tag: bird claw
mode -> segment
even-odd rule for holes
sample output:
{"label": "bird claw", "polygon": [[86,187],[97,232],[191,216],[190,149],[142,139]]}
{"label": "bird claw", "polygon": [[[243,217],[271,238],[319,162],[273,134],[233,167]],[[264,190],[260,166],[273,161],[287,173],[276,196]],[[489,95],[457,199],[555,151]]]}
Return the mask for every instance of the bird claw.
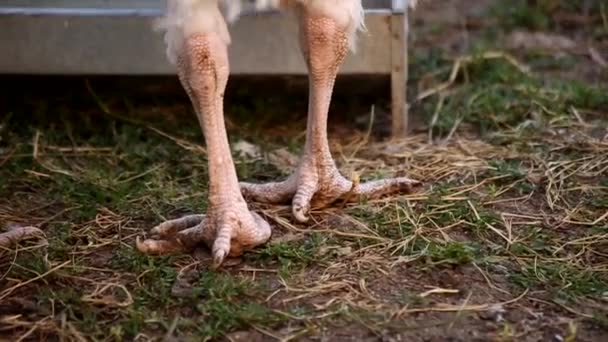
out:
{"label": "bird claw", "polygon": [[10,248],[22,241],[35,237],[39,237],[46,242],[45,235],[43,231],[38,228],[31,226],[16,226],[6,232],[0,234],[0,248]]}
{"label": "bird claw", "polygon": [[[329,162],[303,163],[292,177],[281,183],[259,184],[241,183],[241,189],[245,197],[259,202],[276,204],[292,200],[292,213],[295,219],[300,222],[305,222],[309,219],[308,214],[311,207],[322,208],[339,201],[346,203],[356,201],[363,197],[376,198],[388,195],[403,193],[410,193],[414,187],[422,183],[405,177],[379,180],[361,183],[357,173],[353,173],[350,181],[342,176],[331,159]],[[318,158],[332,158],[327,156],[319,156]]]}
{"label": "bird claw", "polygon": [[249,211],[246,207],[238,209],[233,205],[226,209],[211,209],[207,215],[192,215],[164,222],[150,230],[152,237],[143,241],[140,237],[136,238],[136,247],[141,253],[149,255],[164,255],[189,252],[202,243],[212,249],[212,261],[211,268],[216,269],[222,265],[228,256],[239,256],[245,251],[264,243],[270,238],[271,230],[267,222],[257,214]]}

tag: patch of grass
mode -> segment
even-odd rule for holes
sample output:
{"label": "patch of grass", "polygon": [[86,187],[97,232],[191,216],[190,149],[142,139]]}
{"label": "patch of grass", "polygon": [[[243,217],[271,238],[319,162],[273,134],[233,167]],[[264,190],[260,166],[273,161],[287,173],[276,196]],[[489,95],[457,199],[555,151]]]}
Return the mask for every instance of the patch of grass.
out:
{"label": "patch of grass", "polygon": [[[395,205],[386,206],[380,209],[374,207],[370,205],[362,205],[349,209],[348,213],[359,221],[363,223],[380,236],[389,239],[401,239],[411,234],[413,228],[410,222],[403,217],[404,204],[396,201]],[[368,239],[361,237],[358,241],[361,246],[377,242],[372,239]]]}
{"label": "patch of grass", "polygon": [[544,229],[541,227],[533,226],[529,228],[521,230],[521,242],[516,242],[510,246],[510,252],[519,257],[533,257],[541,255],[544,256],[551,256],[554,251],[555,237],[553,237]]}
{"label": "patch of grass", "polygon": [[481,255],[480,254],[481,248],[471,243],[455,242],[449,242],[444,244],[432,243],[428,246],[427,252],[427,256],[433,264],[437,265],[446,264],[455,266],[467,264],[479,259]]}
{"label": "patch of grass", "polygon": [[522,169],[521,161],[515,160],[507,160],[502,159],[498,160],[491,160],[488,165],[491,167],[490,176],[497,177],[501,177],[504,182],[518,180],[525,176],[526,174],[525,170]]}
{"label": "patch of grass", "polygon": [[147,326],[145,321],[149,314],[147,308],[143,307],[139,307],[137,308],[130,308],[126,311],[124,321],[119,325],[114,326],[111,332],[116,338],[120,339],[137,336],[137,334],[143,330]]}
{"label": "patch of grass", "polygon": [[521,28],[525,28],[533,30],[545,30],[550,28],[552,22],[550,16],[550,11],[554,9],[553,3],[557,1],[537,1],[535,5],[531,5],[529,0],[514,0],[512,1],[500,1],[490,9],[490,14],[496,17],[500,20],[500,26],[508,29]]}
{"label": "patch of grass", "polygon": [[577,14],[581,16],[587,15],[591,17],[589,21],[598,23],[597,27],[600,31],[605,33],[602,23],[601,15],[596,15],[606,11],[606,5],[601,1],[586,1],[548,0],[499,0],[489,10],[489,14],[499,20],[499,26],[510,30],[514,29],[545,30],[558,31],[565,30],[568,26],[561,23],[559,15],[565,13]]}
{"label": "patch of grass", "polygon": [[585,199],[586,205],[590,206],[595,209],[600,209],[607,208],[608,206],[608,193],[605,192],[601,193],[596,196]]}
{"label": "patch of grass", "polygon": [[132,247],[123,247],[114,251],[113,256],[111,259],[111,263],[112,267],[119,268],[134,273],[142,273],[158,267],[169,267],[178,257],[169,256],[161,257],[152,257],[142,254]]}
{"label": "patch of grass", "polygon": [[40,253],[34,253],[28,252],[19,254],[12,265],[11,271],[9,274],[10,277],[16,279],[25,280],[29,279],[33,277],[39,276],[44,273],[48,270],[48,264],[44,256]]}
{"label": "patch of grass", "polygon": [[526,63],[532,70],[539,71],[556,71],[563,70],[572,69],[577,67],[580,61],[574,56],[569,55],[555,56],[555,54],[547,55],[547,53],[542,51],[538,52],[534,51],[524,51],[524,59]]}
{"label": "patch of grass", "polygon": [[281,317],[256,301],[255,295],[258,291],[255,284],[241,278],[226,274],[219,274],[212,272],[204,272],[196,283],[195,290],[196,296],[203,301],[196,305],[196,310],[202,315],[199,319],[201,320],[197,328],[198,333],[207,338],[217,337],[240,328],[256,325],[271,326],[281,321]]}
{"label": "patch of grass", "polygon": [[510,275],[510,278],[513,283],[523,288],[538,288],[549,293],[557,300],[562,300],[571,301],[579,297],[599,297],[608,290],[608,286],[607,279],[598,273],[590,270],[580,269],[564,263],[539,261],[533,264],[531,263],[526,263],[519,272]]}
{"label": "patch of grass", "polygon": [[505,187],[507,186],[511,188],[511,191],[515,191],[517,196],[519,196],[530,193],[536,189],[536,185],[527,180],[528,173],[527,169],[522,164],[522,160],[507,160],[501,159],[499,160],[490,160],[489,163],[490,168],[487,175],[489,177],[496,177],[497,179],[493,180],[488,189],[491,195],[497,193]]}
{"label": "patch of grass", "polygon": [[[487,139],[497,132],[515,130],[530,134],[537,134],[557,123],[566,126],[572,119],[572,109],[595,111],[602,111],[608,103],[608,91],[603,86],[570,80],[549,80],[532,73],[525,73],[505,58],[482,58],[488,47],[481,47],[471,52],[473,60],[463,65],[449,94],[439,108],[437,102],[425,102],[422,108],[428,124],[432,127],[434,136],[444,136],[461,125],[468,125],[475,128],[480,135]],[[451,71],[451,65],[446,65],[435,72],[434,78],[445,80]],[[442,63],[453,62],[449,59],[445,58]],[[516,139],[510,142],[517,143]]]}
{"label": "patch of grass", "polygon": [[70,225],[66,223],[62,224],[51,225],[48,230],[49,240],[48,252],[50,260],[67,260],[69,257],[69,252],[72,250],[70,234],[71,232]]}
{"label": "patch of grass", "polygon": [[56,287],[47,286],[41,287],[35,297],[38,305],[45,310],[55,310],[55,313],[62,316],[65,315],[65,319],[69,322],[73,322],[78,330],[83,333],[93,336],[104,336],[104,333],[99,325],[100,316],[103,311],[93,307],[82,301],[82,291],[68,286]]}
{"label": "patch of grass", "polygon": [[197,329],[200,334],[205,337],[217,337],[240,328],[249,328],[254,325],[272,326],[280,321],[280,316],[275,314],[264,306],[254,302],[235,304],[227,303],[221,299],[212,299],[207,302],[198,306],[198,310],[202,317],[207,319],[205,323]]}
{"label": "patch of grass", "polygon": [[299,270],[306,268],[314,263],[318,264],[324,260],[328,256],[320,256],[319,251],[320,247],[327,243],[327,239],[320,234],[316,233],[308,234],[305,239],[293,242],[286,242],[272,243],[264,246],[256,250],[251,254],[246,256],[247,260],[259,262],[265,265],[269,265],[278,264],[281,277],[288,278]]}
{"label": "patch of grass", "polygon": [[469,227],[477,232],[481,232],[485,230],[487,224],[496,224],[499,220],[498,216],[490,209],[483,207],[478,200],[472,197],[468,201],[461,200],[457,201],[451,200],[446,200],[435,192],[425,204],[425,208],[428,212],[433,214],[431,218],[437,224],[441,226],[447,226],[460,221],[466,222]]}
{"label": "patch of grass", "polygon": [[171,296],[171,289],[177,277],[177,271],[174,265],[177,259],[184,257],[180,256],[154,257],[143,255],[133,248],[122,247],[115,252],[111,260],[112,266],[119,269],[135,274],[138,278],[138,286],[136,290],[137,297],[136,302],[136,306],[152,306],[167,305],[174,302]]}
{"label": "patch of grass", "polygon": [[[203,156],[192,153],[184,154],[180,147],[148,130],[133,124],[116,121],[111,118],[96,120],[97,130],[89,126],[90,117],[72,114],[57,123],[52,121],[50,115],[46,121],[41,119],[36,129],[44,133],[40,135],[37,148],[41,162],[32,160],[34,146],[20,143],[6,167],[0,170],[0,195],[16,187],[26,187],[41,191],[48,191],[55,201],[68,207],[79,206],[78,210],[71,211],[70,218],[74,223],[92,219],[100,207],[106,207],[112,210],[129,211],[131,215],[150,216],[159,211],[176,210],[195,212],[205,211],[206,205],[206,196],[185,196],[183,195],[206,190],[206,162]],[[31,126],[16,119],[8,123],[10,131],[19,132],[27,139],[34,136]],[[68,146],[102,149],[112,146],[111,150],[86,153],[70,152]],[[49,176],[37,177],[26,174],[27,169]],[[142,206],[141,199],[154,203],[154,207]],[[64,153],[56,152],[57,147],[64,148]],[[170,201],[175,197],[183,199],[179,201]],[[30,131],[23,131],[23,127],[30,127]],[[50,167],[61,172],[51,172]],[[7,183],[18,179],[19,183]],[[78,125],[78,130],[72,129]]]}
{"label": "patch of grass", "polygon": [[608,88],[604,85],[591,85],[575,80],[563,81],[555,82],[553,88],[558,97],[559,101],[563,102],[563,110],[572,106],[579,109],[600,110],[608,105]]}
{"label": "patch of grass", "polygon": [[[453,95],[448,98],[438,114],[433,126],[434,131],[440,135],[444,135],[451,131],[459,121],[475,126],[482,136],[501,129],[512,129],[528,120],[540,121],[536,125],[542,125],[544,121],[567,115],[563,112],[553,110],[547,113],[546,108],[554,108],[554,99],[550,99],[544,91],[544,87],[535,79],[522,73],[512,65],[502,60],[487,60],[481,59],[476,62],[470,63],[463,72],[463,77],[468,81],[460,86]],[[538,113],[538,117],[531,117],[533,113]]]}
{"label": "patch of grass", "polygon": [[[502,11],[494,15],[510,23],[479,32],[470,32],[473,60],[463,64],[454,83],[442,93],[446,100],[434,118],[437,96],[415,102],[414,112],[424,114],[433,131],[381,144],[370,143],[352,148],[363,132],[344,133],[339,119],[329,125],[341,134],[334,156],[349,156],[349,168],[368,170],[366,180],[405,172],[426,183],[415,193],[403,198],[368,199],[329,211],[315,211],[308,225],[292,222],[299,233],[273,223],[274,236],[267,244],[245,254],[240,263],[211,273],[204,264],[191,274],[183,271],[197,262],[192,256],[148,257],[133,249],[133,238],[160,221],[207,210],[207,156],[188,144],[203,144],[202,134],[186,98],[150,97],[143,99],[117,89],[94,95],[61,90],[62,96],[53,100],[46,90],[37,98],[24,91],[8,98],[11,114],[0,117],[0,220],[40,224],[47,234],[50,266],[70,261],[69,265],[40,279],[33,278],[49,270],[41,257],[0,259],[1,264],[14,267],[2,280],[10,286],[31,279],[0,304],[4,317],[20,317],[8,333],[15,341],[33,328],[32,339],[78,339],[78,333],[94,340],[130,340],[145,336],[151,339],[215,340],[233,332],[253,332],[254,326],[280,337],[340,340],[339,326],[357,340],[377,336],[391,338],[384,327],[406,334],[431,325],[447,339],[458,330],[469,328],[486,340],[515,338],[528,329],[527,322],[515,319],[501,325],[485,319],[480,333],[477,315],[466,316],[466,305],[491,304],[508,300],[509,285],[531,289],[526,295],[566,303],[576,311],[579,302],[595,301],[607,291],[604,253],[606,224],[589,225],[604,213],[607,181],[604,175],[603,114],[608,106],[608,91],[593,83],[560,80],[542,71],[573,71],[586,56],[565,54],[561,57],[513,52],[519,63],[534,67],[530,74],[508,59],[480,57],[490,50],[500,49],[502,29],[554,27],[554,13],[568,7],[549,8],[545,0],[524,8],[524,1],[501,1]],[[285,115],[306,112],[305,96],[294,102],[291,96],[257,97],[243,89],[226,102],[231,143],[244,139],[266,150],[286,147],[297,155],[303,147],[305,116],[287,124]],[[455,58],[437,47],[429,52],[413,51],[412,80],[425,90],[447,80]],[[488,278],[468,277],[478,292],[465,304],[462,297],[443,293],[423,298],[415,294],[432,287],[447,287],[436,273],[461,279],[474,271],[473,262]],[[287,175],[266,161],[235,155],[239,179],[259,182],[282,179]],[[99,284],[120,283],[134,298],[128,307],[92,304],[82,298]],[[331,111],[348,113],[349,125],[369,111],[368,99],[357,97],[346,100],[362,104],[364,108],[338,103]],[[536,309],[551,321],[555,316],[572,318],[570,311],[539,305]],[[293,220],[284,208],[256,204],[256,209]],[[457,308],[451,313],[424,312],[408,313],[407,309],[434,309]],[[35,309],[24,310],[14,302],[36,298]],[[386,121],[380,110],[373,125],[382,129]],[[34,139],[38,132],[38,160],[33,159]],[[182,276],[188,279],[188,288],[181,289]],[[483,16],[467,29],[484,24]],[[107,294],[122,299],[122,290]],[[508,308],[520,314],[520,304]],[[554,328],[542,326],[542,334]],[[526,201],[514,197],[530,195]],[[580,11],[578,4],[568,10]]]}

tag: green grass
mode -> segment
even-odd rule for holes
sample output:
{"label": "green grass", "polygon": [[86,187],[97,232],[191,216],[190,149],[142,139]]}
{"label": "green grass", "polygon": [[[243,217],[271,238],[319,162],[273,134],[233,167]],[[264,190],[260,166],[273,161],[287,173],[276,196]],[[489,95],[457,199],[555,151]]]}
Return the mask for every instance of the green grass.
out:
{"label": "green grass", "polygon": [[468,264],[479,259],[479,255],[480,247],[472,244],[456,242],[450,242],[445,244],[439,244],[435,243],[430,245],[427,251],[429,258],[434,265],[448,264],[449,265],[459,265]]}
{"label": "green grass", "polygon": [[203,324],[196,329],[205,337],[216,337],[227,331],[257,325],[272,326],[281,321],[282,317],[271,311],[265,306],[254,301],[256,288],[256,284],[228,275],[215,274],[210,272],[200,276],[195,288],[198,297],[204,300],[195,307],[202,316]]}
{"label": "green grass", "polygon": [[[348,163],[349,168],[365,170],[361,179],[376,179],[405,173],[426,183],[414,194],[400,198],[364,199],[354,204],[314,213],[308,225],[294,223],[288,208],[255,204],[251,207],[264,212],[273,228],[273,240],[217,272],[210,271],[205,253],[159,257],[145,256],[135,250],[134,239],[162,220],[207,211],[207,155],[190,147],[203,144],[202,134],[185,98],[166,95],[144,96],[98,86],[51,89],[60,95],[19,93],[7,99],[8,111],[0,112],[0,229],[10,222],[40,225],[47,234],[48,248],[35,247],[36,241],[21,244],[19,251],[1,251],[0,289],[2,318],[19,314],[23,324],[3,331],[16,339],[31,330],[33,339],[76,339],[79,334],[93,340],[131,340],[142,333],[154,339],[217,340],[236,332],[247,332],[249,337],[272,335],[338,339],[338,327],[357,340],[373,337],[417,340],[414,332],[426,328],[425,336],[451,336],[458,330],[474,331],[488,340],[540,337],[535,332],[572,336],[569,326],[551,322],[576,321],[579,336],[607,327],[603,307],[608,281],[604,249],[608,227],[604,222],[592,223],[605,213],[608,182],[602,171],[606,164],[605,134],[608,91],[596,81],[564,79],[544,71],[566,71],[584,67],[579,56],[515,52],[513,58],[532,69],[526,74],[506,59],[478,58],[464,64],[438,112],[438,95],[413,103],[412,115],[422,115],[431,131],[413,135],[404,143],[394,140],[388,149],[370,141]],[[306,98],[255,97],[244,87],[236,87],[227,105],[232,143],[245,138],[266,152],[284,146],[297,155],[302,149]],[[524,8],[524,1],[501,2],[490,11],[499,24],[487,29],[465,54],[475,56],[499,48],[500,31],[549,29],[564,35],[555,13],[582,10],[578,4],[543,0]],[[422,78],[435,85],[447,80],[455,57],[437,49],[413,52],[411,92]],[[240,179],[258,182],[283,179],[287,173],[266,160],[254,160],[234,154]],[[510,299],[516,302],[498,305],[513,314],[506,324],[468,314],[468,304],[493,307]],[[341,163],[352,151],[350,125],[337,121],[330,126],[341,129],[335,139],[343,144],[337,158]],[[592,39],[604,39],[603,23],[594,17],[604,9],[593,7],[594,20],[579,32],[593,32]],[[525,308],[533,307],[550,323],[531,329]],[[85,300],[97,287],[114,283],[101,304]],[[360,106],[333,106],[332,111],[369,114],[369,105]],[[419,295],[431,289],[460,289],[459,293],[437,293],[424,297]],[[125,289],[134,301],[125,308],[111,304],[128,299]],[[290,112],[300,115],[291,122],[284,122]],[[43,277],[44,273],[66,262],[65,266]],[[39,158],[33,158],[35,141]]]}
{"label": "green grass", "polygon": [[523,28],[533,30],[558,30],[563,29],[562,25],[557,19],[556,14],[561,13],[573,13],[582,15],[586,13],[594,15],[594,22],[598,22],[598,26],[590,26],[597,28],[596,34],[608,34],[608,28],[605,23],[601,23],[601,14],[607,12],[607,6],[601,1],[588,1],[589,8],[585,9],[585,2],[581,1],[547,0],[534,1],[526,0],[502,0],[497,2],[489,9],[489,14],[495,17],[499,20],[499,26],[508,29],[519,29]]}
{"label": "green grass", "polygon": [[543,262],[535,264],[531,263],[526,264],[521,270],[510,277],[512,282],[522,288],[541,288],[548,293],[556,300],[570,302],[582,297],[599,297],[608,290],[608,286],[602,276],[595,272],[585,270],[562,263],[554,262]]}
{"label": "green grass", "polygon": [[289,242],[280,242],[271,244],[263,247],[249,256],[247,256],[247,260],[260,263],[267,267],[278,266],[280,276],[287,279],[292,275],[297,274],[301,271],[311,266],[322,264],[324,260],[328,259],[328,255],[319,255],[321,245],[328,244],[329,240],[318,233],[313,233],[300,240]]}
{"label": "green grass", "polygon": [[[468,65],[461,75],[465,81],[451,94],[437,114],[437,118],[432,127],[436,134],[446,135],[460,122],[474,126],[482,137],[498,131],[515,129],[530,130],[545,129],[556,122],[565,124],[572,119],[571,108],[594,111],[603,109],[608,103],[608,91],[602,87],[571,81],[558,81],[548,85],[541,79],[523,73],[504,60],[485,60],[481,59]],[[431,115],[426,118],[431,124]],[[428,115],[435,114],[429,110]]]}

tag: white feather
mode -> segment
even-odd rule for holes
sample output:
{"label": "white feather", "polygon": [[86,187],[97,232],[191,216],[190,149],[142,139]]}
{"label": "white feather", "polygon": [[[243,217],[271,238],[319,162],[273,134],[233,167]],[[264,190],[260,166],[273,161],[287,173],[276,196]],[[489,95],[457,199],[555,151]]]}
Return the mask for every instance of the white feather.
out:
{"label": "white feather", "polygon": [[256,0],[253,4],[246,0],[167,0],[165,15],[156,24],[156,28],[164,32],[164,38],[167,48],[167,55],[170,62],[174,64],[187,36],[198,33],[216,33],[229,45],[231,40],[227,25],[237,20],[247,6],[251,6],[258,11],[281,8],[304,8],[312,13],[333,18],[338,24],[346,29],[349,39],[351,50],[355,51],[357,31],[365,31],[364,20],[364,11],[360,0]]}

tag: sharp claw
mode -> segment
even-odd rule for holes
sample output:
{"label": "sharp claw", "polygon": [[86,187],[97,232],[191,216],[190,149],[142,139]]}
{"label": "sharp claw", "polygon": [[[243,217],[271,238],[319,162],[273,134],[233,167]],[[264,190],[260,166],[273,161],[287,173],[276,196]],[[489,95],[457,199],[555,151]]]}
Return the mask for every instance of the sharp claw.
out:
{"label": "sharp claw", "polygon": [[226,252],[223,250],[216,250],[213,256],[213,261],[211,267],[213,270],[217,270],[221,265],[223,263],[226,256]]}
{"label": "sharp claw", "polygon": [[297,221],[303,223],[308,222],[309,218],[306,214],[308,210],[305,208],[298,205],[294,205],[292,211],[293,214]]}
{"label": "sharp claw", "polygon": [[37,228],[32,226],[13,226],[6,232],[0,234],[0,247],[8,248],[13,246],[21,241],[29,239],[35,237],[39,237],[46,241],[46,236],[44,232]]}
{"label": "sharp claw", "polygon": [[136,238],[136,246],[138,250],[142,253],[147,254],[149,253],[148,245],[143,241],[141,239],[138,235]]}
{"label": "sharp claw", "polygon": [[403,184],[404,184],[406,189],[404,190],[408,193],[412,193],[413,192],[415,187],[421,186],[423,183],[419,181],[411,179],[406,179],[408,178],[404,179]]}
{"label": "sharp claw", "polygon": [[147,239],[142,241],[140,237],[136,237],[136,241],[135,243],[137,248],[142,254],[159,256],[160,255],[167,255],[175,253],[184,249],[184,247],[177,241],[159,240],[151,239]]}
{"label": "sharp claw", "polygon": [[[210,222],[201,215],[188,216],[183,218],[166,222],[152,229],[153,233],[160,234],[160,238],[153,238],[142,236],[136,236],[135,245],[140,253],[155,256],[189,252],[195,249],[197,245],[204,243],[212,249],[213,258],[211,268],[216,269],[221,266],[229,255],[237,255],[237,251],[241,253],[243,244],[249,248],[259,245],[267,241],[271,234],[270,226],[262,217],[241,207],[214,214]],[[239,243],[232,244],[233,237]],[[245,213],[253,216],[248,218]]]}
{"label": "sharp claw", "polygon": [[153,237],[157,237],[161,235],[161,231],[160,227],[162,226],[158,225],[150,229],[150,236]]}
{"label": "sharp claw", "polygon": [[294,178],[289,178],[286,180],[281,182],[262,184],[256,184],[244,182],[239,183],[242,195],[247,200],[256,201],[256,202],[277,204],[287,202],[289,201],[295,191],[295,185]]}
{"label": "sharp claw", "polygon": [[309,213],[311,206],[311,201],[314,195],[319,189],[318,183],[318,179],[314,177],[307,177],[300,180],[300,184],[298,189],[293,198],[292,203],[292,213],[295,218],[298,222],[304,223],[308,221],[309,217],[306,215]]}

